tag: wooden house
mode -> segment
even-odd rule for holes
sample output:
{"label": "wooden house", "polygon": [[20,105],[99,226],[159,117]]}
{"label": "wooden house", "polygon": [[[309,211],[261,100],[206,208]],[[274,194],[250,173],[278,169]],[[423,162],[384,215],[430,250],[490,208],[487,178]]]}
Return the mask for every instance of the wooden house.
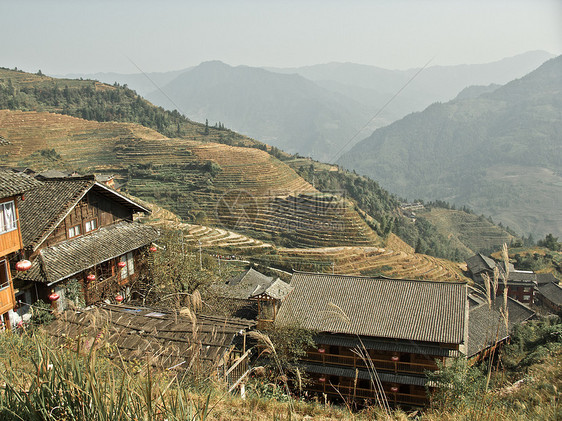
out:
{"label": "wooden house", "polygon": [[217,294],[227,299],[235,309],[233,314],[252,319],[257,319],[259,329],[272,324],[282,301],[292,289],[290,285],[278,278],[267,276],[251,268],[249,269],[216,288]]}
{"label": "wooden house", "polygon": [[[156,229],[134,221],[134,215],[139,212],[148,213],[148,209],[95,180],[94,176],[49,177],[41,176],[42,187],[30,192],[20,210],[21,226],[25,255],[32,263],[31,269],[18,275],[19,300],[30,305],[38,299],[46,300],[53,291],[61,297],[57,302],[58,310],[66,308],[66,287],[71,280],[77,280],[87,305],[106,300],[113,300],[118,292],[125,293],[127,285],[138,278],[142,253],[159,235]],[[18,313],[22,316],[28,311],[24,304]]]}
{"label": "wooden house", "polygon": [[514,327],[534,317],[535,312],[524,304],[514,299],[508,297],[507,304],[507,311],[505,311],[503,297],[498,297],[490,303],[485,298],[480,302],[470,306],[469,317],[469,325],[468,344],[466,356],[472,364],[491,355],[495,350],[509,339]]}
{"label": "wooden house", "polygon": [[562,289],[558,282],[551,282],[547,283],[542,283],[538,285],[537,290],[537,301],[545,307],[552,313],[562,315]]}
{"label": "wooden house", "polygon": [[10,266],[15,266],[16,261],[19,260],[19,254],[23,246],[20,226],[19,207],[24,199],[24,193],[38,187],[41,183],[31,177],[24,174],[15,172],[9,169],[0,169],[0,322],[3,329],[9,329],[11,325],[9,316],[16,304]]}
{"label": "wooden house", "polygon": [[389,403],[397,405],[420,406],[427,402],[426,386],[427,382],[426,371],[437,370],[436,360],[446,362],[449,358],[466,355],[468,336],[468,307],[466,283],[422,281],[296,272],[291,281],[292,290],[281,305],[274,324],[295,325],[315,331],[316,346],[308,351],[301,361],[312,382],[306,387],[309,393],[325,394],[331,398],[374,403],[382,388]]}
{"label": "wooden house", "polygon": [[105,349],[109,357],[122,361],[132,362],[136,361],[147,362],[155,369],[181,371],[187,370],[203,377],[217,377],[225,379],[232,385],[248,373],[247,331],[255,327],[255,322],[237,318],[230,318],[192,313],[174,312],[122,305],[104,305],[81,311],[66,311],[46,329],[46,333],[66,345],[71,344],[76,348],[81,340],[80,349],[84,352],[89,352],[92,347],[111,345]]}
{"label": "wooden house", "polygon": [[[517,270],[509,263],[507,284],[509,297],[525,304],[532,304],[534,301],[535,288],[537,284],[537,274],[531,271]],[[476,284],[483,288],[484,286],[484,273],[492,279],[494,275],[494,270],[497,270],[500,275],[506,273],[505,265],[479,253],[466,260],[469,273]],[[504,288],[501,276],[499,282],[496,296],[501,296]]]}

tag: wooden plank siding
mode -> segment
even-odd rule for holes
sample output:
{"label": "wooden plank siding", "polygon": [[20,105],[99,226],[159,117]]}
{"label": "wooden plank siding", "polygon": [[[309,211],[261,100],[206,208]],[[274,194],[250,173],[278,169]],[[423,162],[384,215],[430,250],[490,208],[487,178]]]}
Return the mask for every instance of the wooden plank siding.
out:
{"label": "wooden plank siding", "polygon": [[69,213],[61,224],[60,223],[47,239],[42,243],[41,248],[48,247],[69,239],[69,229],[77,225],[80,226],[80,235],[86,234],[86,222],[96,219],[96,229],[116,223],[125,220],[132,221],[132,214],[128,209],[120,204],[92,191],[90,191]]}
{"label": "wooden plank siding", "polygon": [[0,257],[5,256],[11,253],[19,251],[23,248],[20,226],[20,221],[18,207],[18,202],[17,197],[13,196],[14,197],[5,198],[0,200],[0,203],[5,203],[13,200],[15,207],[17,225],[17,229],[0,234]]}

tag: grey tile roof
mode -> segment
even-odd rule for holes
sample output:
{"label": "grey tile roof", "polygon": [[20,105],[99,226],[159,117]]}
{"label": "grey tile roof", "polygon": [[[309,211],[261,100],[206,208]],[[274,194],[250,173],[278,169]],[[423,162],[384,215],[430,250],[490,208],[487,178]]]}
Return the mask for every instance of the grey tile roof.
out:
{"label": "grey tile roof", "polygon": [[252,296],[253,297],[260,295],[266,295],[274,299],[278,300],[282,300],[294,289],[290,285],[278,278],[268,286],[267,285],[261,286],[256,290]]}
{"label": "grey tile roof", "polygon": [[487,303],[471,308],[469,314],[469,335],[467,356],[471,357],[483,350],[508,337],[515,326],[534,316],[535,313],[529,308],[521,303],[508,297],[508,330],[506,330],[505,322],[500,309],[502,308],[504,298],[498,297],[492,304],[491,310]]}
{"label": "grey tile roof", "polygon": [[31,269],[27,272],[17,273],[16,278],[24,280],[28,280],[50,284],[64,279],[98,264],[144,246],[157,239],[159,235],[158,231],[152,227],[135,222],[123,222],[109,226],[104,227],[85,235],[74,238],[40,250],[37,257],[33,260]]}
{"label": "grey tile roof", "polygon": [[285,299],[280,308],[276,322],[280,324],[299,324],[303,327],[321,332],[339,333],[373,337],[459,344],[463,343],[466,319],[467,287],[466,283],[420,281],[296,272],[290,282],[294,289]]}
{"label": "grey tile roof", "polygon": [[558,283],[561,282],[551,273],[537,273],[536,276],[536,281],[538,285],[551,283],[553,282]]}
{"label": "grey tile roof", "polygon": [[62,222],[69,210],[75,206],[93,185],[95,181],[92,177],[82,177],[80,178],[48,180],[44,180],[41,188],[33,191],[26,195],[26,199],[21,205],[19,210],[20,214],[22,237],[24,246],[34,247],[40,244],[45,237]]}
{"label": "grey tile roof", "polygon": [[20,215],[22,236],[24,247],[32,247],[35,251],[44,240],[64,219],[68,213],[86,194],[91,188],[102,194],[109,195],[114,200],[130,208],[134,212],[149,212],[145,208],[106,186],[96,183],[94,175],[87,176],[56,178],[45,178],[41,187],[30,192],[26,196],[26,200],[20,205]]}
{"label": "grey tile roof", "polygon": [[41,186],[41,182],[25,174],[4,168],[0,168],[0,199],[13,196],[19,195],[37,188]]}
{"label": "grey tile roof", "polygon": [[46,328],[46,333],[67,343],[69,338],[81,338],[83,347],[91,346],[98,334],[104,332],[103,339],[113,346],[110,357],[121,358],[128,361],[135,360],[150,361],[152,365],[161,368],[168,368],[178,366],[179,369],[189,369],[194,355],[199,356],[201,360],[211,366],[218,364],[238,333],[252,328],[256,322],[235,318],[228,318],[198,314],[192,319],[180,314],[138,307],[130,307],[122,305],[104,305],[104,306],[79,312],[69,310]]}
{"label": "grey tile roof", "polygon": [[492,259],[480,253],[479,253],[471,257],[466,260],[468,270],[473,274],[479,273],[483,271],[492,271],[496,266],[496,262]]}
{"label": "grey tile roof", "polygon": [[243,299],[248,299],[253,296],[262,292],[273,283],[273,278],[265,275],[251,268],[244,273],[232,279],[227,283],[226,287],[222,289],[224,295],[230,298]]}
{"label": "grey tile roof", "polygon": [[536,273],[529,271],[510,271],[508,278],[508,283],[510,284],[533,285],[536,280]]}
{"label": "grey tile roof", "polygon": [[562,288],[557,284],[559,283],[552,283],[539,285],[538,287],[539,293],[549,300],[551,302],[559,306],[562,306]]}

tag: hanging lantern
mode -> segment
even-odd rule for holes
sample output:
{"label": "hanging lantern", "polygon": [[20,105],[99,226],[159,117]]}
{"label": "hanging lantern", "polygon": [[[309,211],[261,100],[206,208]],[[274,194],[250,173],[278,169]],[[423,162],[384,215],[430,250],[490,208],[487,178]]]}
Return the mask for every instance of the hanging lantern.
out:
{"label": "hanging lantern", "polygon": [[398,362],[399,360],[399,356],[397,355],[393,355],[391,358],[392,361],[394,362]]}
{"label": "hanging lantern", "polygon": [[324,348],[320,348],[319,347],[318,352],[322,354],[325,353],[325,349]]}
{"label": "hanging lantern", "polygon": [[151,252],[155,252],[157,251],[157,247],[155,245],[151,245],[153,246],[150,246],[149,251]]}
{"label": "hanging lantern", "polygon": [[318,380],[323,383],[326,382],[326,378],[324,377],[320,377]]}
{"label": "hanging lantern", "polygon": [[87,280],[89,281],[93,281],[97,278],[96,277],[94,274],[90,274],[87,276]]}
{"label": "hanging lantern", "polygon": [[126,267],[127,263],[123,261],[119,261],[117,264],[117,265],[119,268],[123,268]]}
{"label": "hanging lantern", "polygon": [[392,386],[390,389],[392,393],[397,393],[399,389],[397,386]]}
{"label": "hanging lantern", "polygon": [[124,297],[123,296],[119,294],[119,295],[116,296],[115,299],[118,303],[121,303],[124,299]]}
{"label": "hanging lantern", "polygon": [[53,291],[52,291],[48,298],[51,302],[55,302],[56,301],[60,298],[59,294],[58,294]]}
{"label": "hanging lantern", "polygon": [[18,261],[15,266],[16,270],[21,272],[29,270],[31,268],[32,264],[29,260],[20,260],[22,261]]}

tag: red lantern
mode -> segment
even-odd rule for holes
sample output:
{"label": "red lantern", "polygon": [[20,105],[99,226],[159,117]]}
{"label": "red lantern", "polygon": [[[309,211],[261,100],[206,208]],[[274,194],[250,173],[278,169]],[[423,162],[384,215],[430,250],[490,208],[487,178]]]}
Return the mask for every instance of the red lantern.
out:
{"label": "red lantern", "polygon": [[94,274],[90,274],[87,276],[87,280],[89,281],[93,281],[97,278],[96,277]]}
{"label": "red lantern", "polygon": [[399,356],[395,355],[394,354],[391,358],[392,361],[395,362],[399,361]]}
{"label": "red lantern", "polygon": [[21,272],[29,270],[31,268],[32,264],[29,260],[20,260],[22,261],[18,261],[15,266],[16,270]]}
{"label": "red lantern", "polygon": [[151,252],[155,252],[157,251],[157,247],[153,245],[149,248],[150,253]]}
{"label": "red lantern", "polygon": [[118,303],[121,303],[124,299],[124,297],[123,296],[119,294],[119,295],[116,296],[115,299]]}
{"label": "red lantern", "polygon": [[319,347],[318,352],[322,354],[325,353],[325,349],[324,348],[320,348]]}
{"label": "red lantern", "polygon": [[319,381],[324,383],[325,381],[326,383],[326,378],[325,377],[321,377],[320,376]]}
{"label": "red lantern", "polygon": [[117,264],[118,267],[120,268],[124,268],[127,264],[127,263],[123,261],[119,261]]}
{"label": "red lantern", "polygon": [[57,300],[61,297],[58,294],[53,291],[52,292],[48,297],[48,299],[52,302],[58,301]]}
{"label": "red lantern", "polygon": [[399,389],[397,386],[392,386],[390,389],[392,393],[397,393]]}

